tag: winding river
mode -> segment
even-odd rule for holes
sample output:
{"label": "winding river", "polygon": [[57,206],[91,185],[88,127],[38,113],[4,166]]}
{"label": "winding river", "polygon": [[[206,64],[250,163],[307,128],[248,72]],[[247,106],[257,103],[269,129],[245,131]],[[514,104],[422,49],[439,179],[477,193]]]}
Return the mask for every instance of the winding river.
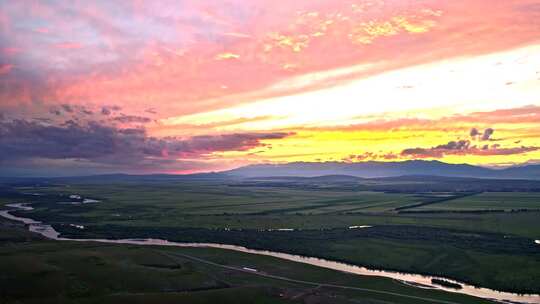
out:
{"label": "winding river", "polygon": [[[479,288],[446,278],[380,270],[373,270],[358,266],[318,258],[302,256],[278,252],[250,249],[245,247],[233,245],[210,243],[185,243],[173,242],[161,239],[120,239],[116,240],[108,239],[75,239],[60,237],[60,233],[51,226],[29,218],[18,217],[10,214],[10,210],[1,210],[0,216],[12,220],[21,222],[27,225],[29,231],[38,233],[47,238],[59,241],[92,242],[140,245],[150,245],[184,247],[215,248],[230,250],[246,253],[275,257],[280,259],[292,261],[349,273],[367,276],[374,276],[391,278],[397,280],[414,287],[444,290],[449,292],[460,293],[505,303],[540,303],[540,294],[529,294],[523,295],[484,288]],[[436,285],[432,283],[432,279],[440,279],[461,285],[462,289],[457,289]],[[34,209],[26,204],[8,204],[7,207],[23,210],[31,210]],[[540,244],[540,239],[535,242]]]}

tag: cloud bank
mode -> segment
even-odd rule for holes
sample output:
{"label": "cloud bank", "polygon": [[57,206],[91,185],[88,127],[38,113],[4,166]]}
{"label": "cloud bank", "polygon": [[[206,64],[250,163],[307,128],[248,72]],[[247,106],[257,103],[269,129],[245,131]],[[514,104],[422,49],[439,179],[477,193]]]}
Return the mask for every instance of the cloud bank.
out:
{"label": "cloud bank", "polygon": [[277,132],[263,133],[259,132],[196,136],[185,138],[170,137],[160,138],[149,136],[144,128],[127,128],[123,129],[102,124],[92,121],[82,124],[70,120],[60,125],[43,124],[37,121],[17,120],[5,121],[0,121],[0,162],[6,164],[13,162],[35,159],[64,160],[78,161],[122,167],[129,166],[136,168],[142,162],[151,163],[156,170],[163,169],[172,162],[195,158],[202,158],[216,152],[235,151],[245,151],[258,147],[269,146],[265,141],[285,138],[293,133]]}

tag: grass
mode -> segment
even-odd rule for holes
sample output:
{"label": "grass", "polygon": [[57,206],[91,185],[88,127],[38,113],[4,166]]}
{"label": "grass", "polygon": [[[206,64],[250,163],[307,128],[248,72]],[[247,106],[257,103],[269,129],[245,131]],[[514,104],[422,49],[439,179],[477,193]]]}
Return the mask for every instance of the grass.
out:
{"label": "grass", "polygon": [[[532,242],[540,237],[539,212],[480,212],[493,205],[510,206],[514,209],[527,209],[535,206],[538,193],[484,193],[462,197],[464,193],[442,192],[381,192],[334,187],[312,188],[307,185],[288,187],[265,186],[261,185],[239,187],[219,181],[186,180],[182,181],[93,183],[89,184],[72,183],[51,185],[44,187],[21,187],[12,189],[9,195],[0,192],[0,202],[32,202],[36,210],[18,213],[52,224],[60,231],[71,236],[124,238],[151,237],[182,241],[203,241],[227,243],[323,257],[378,268],[446,276],[479,285],[506,291],[539,292],[540,282],[531,278],[540,277],[540,248]],[[95,204],[75,205],[57,204],[68,200],[71,193],[102,201]],[[299,231],[277,234],[258,231],[291,227]],[[371,225],[375,227],[362,231],[348,231],[347,226]],[[425,204],[408,210],[414,213],[398,213],[395,208]],[[84,231],[73,228],[69,224],[85,225]],[[41,196],[21,195],[28,192],[45,194]],[[234,230],[225,234],[225,227]]]}
{"label": "grass", "polygon": [[414,226],[380,226],[364,229],[303,230],[290,232],[246,230],[221,230],[142,227],[96,226],[84,231],[73,229],[57,227],[69,237],[108,238],[159,238],[182,242],[205,242],[241,245],[256,249],[262,249],[325,258],[373,268],[444,276],[472,284],[499,290],[530,293],[540,290],[540,281],[532,279],[540,275],[540,252],[532,240],[516,237],[505,238],[499,234],[490,234],[453,229],[445,229]]}
{"label": "grass", "polygon": [[20,226],[0,221],[0,302],[5,303],[218,303],[354,303],[431,303],[431,301],[379,293],[332,288],[273,279],[203,263],[189,257],[234,267],[254,267],[267,274],[309,281],[367,288],[397,293],[408,296],[435,299],[460,303],[490,303],[483,300],[463,295],[408,287],[391,279],[358,276],[263,256],[252,255],[217,249],[159,247],[44,241],[27,232]]}
{"label": "grass", "polygon": [[446,210],[459,211],[482,210],[525,210],[529,209],[536,210],[540,210],[540,193],[536,192],[486,192],[474,195],[443,202],[443,203],[432,204],[416,208],[418,210]]}
{"label": "grass", "polygon": [[[138,208],[143,213],[159,216],[159,213],[153,214],[146,208],[150,203],[164,210],[172,211],[176,214],[191,215],[253,214],[289,214],[293,213],[310,214],[323,214],[338,211],[358,210],[363,209],[368,212],[371,207],[378,211],[392,209],[396,206],[411,204],[420,200],[415,195],[365,191],[353,192],[347,191],[325,190],[279,189],[259,187],[230,187],[221,183],[217,184],[210,182],[178,182],[155,185],[135,184],[91,185],[72,185],[68,187],[50,187],[38,190],[47,193],[80,194],[87,197],[98,198],[106,202],[114,202],[114,206],[102,204],[93,209],[96,214],[103,215],[110,210],[117,211],[124,206],[128,206],[133,214]],[[20,191],[32,191],[29,189],[20,189]],[[388,208],[380,207],[388,204]]]}

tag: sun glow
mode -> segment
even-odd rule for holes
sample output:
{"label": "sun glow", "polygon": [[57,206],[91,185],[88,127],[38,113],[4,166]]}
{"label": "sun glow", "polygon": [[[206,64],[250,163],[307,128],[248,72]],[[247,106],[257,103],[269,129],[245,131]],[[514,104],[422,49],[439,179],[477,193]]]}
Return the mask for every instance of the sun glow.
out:
{"label": "sun glow", "polygon": [[[460,58],[397,70],[366,78],[350,80],[333,87],[304,93],[273,98],[252,102],[236,107],[192,115],[166,119],[161,122],[166,124],[205,124],[218,121],[266,116],[276,117],[275,119],[251,122],[229,127],[236,129],[263,129],[347,125],[387,117],[387,113],[425,114],[435,119],[443,115],[492,110],[502,108],[539,104],[540,88],[537,70],[540,65],[540,56],[534,56],[540,52],[540,44],[506,52],[474,57]],[[281,90],[286,89],[287,83],[292,88],[308,82],[312,84],[317,82],[329,81],[334,75],[343,75],[343,71],[339,70],[306,75],[286,81],[272,88]]]}
{"label": "sun glow", "polygon": [[187,1],[158,3],[141,1],[131,6],[121,1],[88,3],[77,2],[65,7],[53,2],[12,1],[0,4],[0,55],[0,163],[16,170],[47,170],[52,162],[61,171],[87,167],[97,172],[191,172],[217,170],[252,163],[302,161],[395,161],[425,159],[499,166],[540,161],[540,44],[535,1],[491,1],[479,0],[435,1],[320,1],[302,0],[286,2],[256,0],[206,1]]}

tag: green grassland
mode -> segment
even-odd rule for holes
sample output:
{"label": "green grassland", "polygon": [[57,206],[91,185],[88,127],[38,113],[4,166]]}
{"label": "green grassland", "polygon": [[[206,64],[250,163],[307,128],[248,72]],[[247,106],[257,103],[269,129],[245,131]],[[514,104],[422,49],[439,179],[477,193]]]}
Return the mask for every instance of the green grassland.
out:
{"label": "green grassland", "polygon": [[[224,185],[220,182],[197,182],[188,181],[179,183],[141,184],[85,185],[56,186],[39,190],[48,193],[80,194],[86,197],[96,197],[101,200],[114,202],[115,211],[125,204],[133,213],[138,206],[145,207],[154,204],[178,214],[192,215],[255,214],[322,214],[360,210],[365,211],[375,210],[380,211],[390,210],[396,207],[415,203],[424,199],[411,194],[398,194],[368,191],[354,191],[322,190],[313,191],[309,189],[303,189],[252,187],[236,187]],[[107,211],[107,205],[100,205],[96,210]],[[150,211],[144,210],[145,214]]]}
{"label": "green grassland", "polygon": [[[150,237],[189,242],[217,242],[322,257],[377,268],[445,276],[473,284],[500,290],[539,293],[540,286],[540,246],[534,244],[534,239],[540,239],[540,213],[535,207],[537,192],[503,192],[449,191],[448,187],[437,186],[442,191],[427,191],[422,182],[406,183],[406,191],[402,191],[403,185],[398,183],[368,181],[361,185],[348,184],[270,183],[252,183],[246,184],[225,180],[183,180],[179,181],[120,181],[99,183],[69,182],[40,185],[7,187],[0,194],[0,202],[31,202],[35,210],[15,212],[48,223],[67,236],[86,238],[137,238]],[[71,194],[99,200],[99,203],[74,205],[61,203],[72,201]],[[504,202],[504,210],[492,211],[491,203]],[[272,232],[266,230],[283,228],[296,229],[291,232]],[[378,187],[398,187],[379,191],[370,188],[372,184]],[[347,229],[359,225],[374,226],[368,229]],[[84,225],[84,230],[73,228],[70,224]],[[40,192],[41,196],[27,195]],[[417,187],[423,191],[412,191]]]}
{"label": "green grassland", "polygon": [[[269,257],[252,255],[217,249],[187,248],[176,248],[153,246],[109,245],[102,244],[47,241],[25,231],[21,226],[0,219],[0,303],[9,303],[277,303],[443,303],[490,303],[484,300],[463,295],[409,287],[391,279],[357,276]],[[243,267],[256,268],[261,275],[242,271]],[[328,284],[365,289],[358,290],[324,286]]]}
{"label": "green grassland", "polygon": [[432,204],[416,208],[416,210],[455,210],[459,211],[482,210],[540,210],[540,192],[485,192],[478,194],[443,202],[442,203]]}
{"label": "green grassland", "polygon": [[[467,229],[477,231],[516,235],[531,238],[540,238],[540,212],[512,212],[502,213],[486,212],[418,213],[414,212],[462,201],[472,201],[484,194],[463,197],[450,193],[433,193],[427,194],[407,193],[387,193],[383,192],[306,189],[295,189],[275,187],[232,187],[220,181],[185,181],[178,182],[94,184],[82,184],[57,185],[35,188],[23,187],[17,189],[17,195],[10,197],[0,196],[0,202],[32,202],[36,210],[31,212],[33,217],[38,217],[50,223],[62,224],[103,225],[107,224],[131,227],[164,227],[221,229],[225,228],[248,229],[277,229],[281,228],[314,229],[344,228],[356,225],[407,225]],[[69,200],[69,194],[79,194],[88,198],[100,199],[101,203],[81,205],[57,204]],[[442,197],[449,199],[444,201],[409,209],[413,213],[397,213],[394,209],[440,199]],[[41,192],[50,196],[30,196],[19,193]],[[520,209],[524,206],[519,199],[514,199],[516,206],[511,209]],[[513,193],[490,194],[512,197]],[[529,198],[540,194],[529,192]],[[465,208],[450,211],[472,211]],[[478,211],[478,207],[473,207],[473,211]]]}

